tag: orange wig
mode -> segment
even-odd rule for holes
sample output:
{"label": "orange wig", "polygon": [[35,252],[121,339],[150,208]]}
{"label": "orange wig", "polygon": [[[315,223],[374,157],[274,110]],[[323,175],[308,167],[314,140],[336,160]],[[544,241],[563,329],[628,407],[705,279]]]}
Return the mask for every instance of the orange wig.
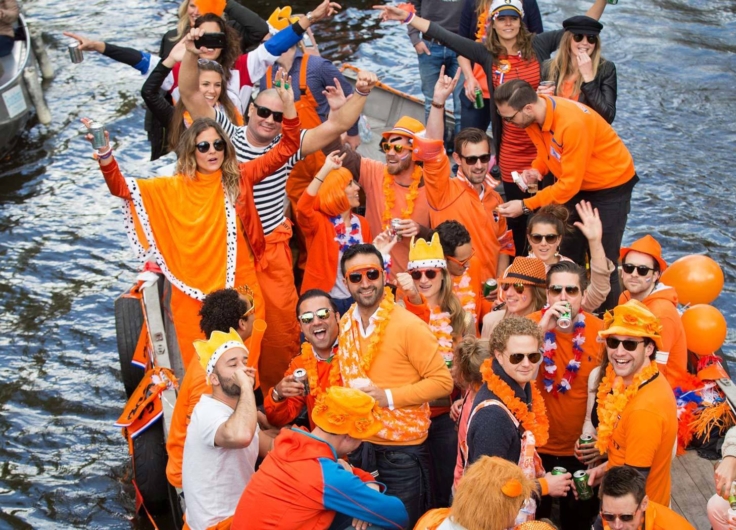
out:
{"label": "orange wig", "polygon": [[352,174],[347,168],[339,168],[330,172],[325,178],[318,192],[319,202],[319,210],[323,213],[331,217],[337,216],[350,209],[350,204],[346,194],[345,190],[352,180]]}
{"label": "orange wig", "polygon": [[200,16],[205,14],[212,13],[218,16],[222,17],[226,6],[226,0],[193,0],[198,9]]}

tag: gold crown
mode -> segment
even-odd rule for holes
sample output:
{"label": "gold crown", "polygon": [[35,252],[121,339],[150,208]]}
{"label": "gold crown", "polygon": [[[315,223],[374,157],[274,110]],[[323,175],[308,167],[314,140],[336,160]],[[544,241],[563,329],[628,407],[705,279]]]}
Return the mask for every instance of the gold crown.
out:
{"label": "gold crown", "polygon": [[277,31],[279,31],[298,21],[300,17],[292,16],[292,10],[291,6],[286,6],[282,8],[276,8],[267,21],[270,27]]}
{"label": "gold crown", "polygon": [[[209,340],[198,340],[194,341],[193,345],[198,355],[200,363],[208,376],[211,374],[218,359],[225,351],[238,346],[247,352],[248,350],[235,329],[230,328],[230,332],[226,333],[219,331],[213,331]],[[209,376],[207,381],[209,384]]]}
{"label": "gold crown", "polygon": [[415,240],[413,236],[410,245],[408,270],[423,268],[446,268],[446,263],[442,247],[440,243],[439,234],[435,231],[429,244],[422,238]]}

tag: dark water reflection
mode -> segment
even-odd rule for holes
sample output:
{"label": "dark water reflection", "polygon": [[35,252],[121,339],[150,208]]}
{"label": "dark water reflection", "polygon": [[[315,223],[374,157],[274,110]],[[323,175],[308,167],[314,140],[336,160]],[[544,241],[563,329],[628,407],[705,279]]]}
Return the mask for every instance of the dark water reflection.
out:
{"label": "dark water reflection", "polygon": [[[79,117],[90,115],[108,124],[122,166],[129,175],[146,176],[148,146],[141,127],[143,114],[138,94],[143,78],[131,69],[88,54],[81,66],[68,63],[62,30],[71,30],[155,51],[161,34],[172,26],[177,2],[100,1],[69,3],[40,0],[24,5],[31,21],[48,33],[50,51],[58,73],[46,94],[54,119],[49,127],[36,125],[0,167],[0,505],[0,528],[128,528],[146,525],[132,520],[133,504],[126,444],[113,425],[124,399],[116,354],[112,300],[131,282],[136,267],[123,230],[118,200],[110,197],[80,135]],[[706,1],[623,0],[605,13],[604,54],[618,65],[620,91],[616,127],[633,153],[642,182],[636,187],[626,243],[650,232],[662,242],[668,261],[689,253],[707,253],[725,267],[727,287],[715,304],[726,316],[732,328],[736,328],[735,202],[732,173],[735,166],[736,64],[736,5],[730,0]],[[419,95],[416,61],[403,28],[378,25],[367,0],[351,4],[319,39],[326,56],[374,68],[388,84]],[[586,11],[588,2],[540,2],[546,27],[556,28],[565,17]],[[259,3],[258,11],[266,16],[276,3]],[[731,330],[728,343],[732,350],[736,336]]]}

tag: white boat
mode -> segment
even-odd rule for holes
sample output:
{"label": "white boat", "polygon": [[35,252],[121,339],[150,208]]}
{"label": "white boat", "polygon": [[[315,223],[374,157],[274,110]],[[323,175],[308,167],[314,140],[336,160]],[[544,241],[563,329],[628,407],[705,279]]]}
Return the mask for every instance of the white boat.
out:
{"label": "white boat", "polygon": [[23,131],[30,117],[33,107],[32,101],[23,74],[25,68],[32,64],[33,51],[31,45],[30,34],[23,15],[20,15],[18,23],[17,39],[10,54],[0,59],[3,72],[0,78],[0,137],[0,158],[4,157],[12,148],[19,133]]}

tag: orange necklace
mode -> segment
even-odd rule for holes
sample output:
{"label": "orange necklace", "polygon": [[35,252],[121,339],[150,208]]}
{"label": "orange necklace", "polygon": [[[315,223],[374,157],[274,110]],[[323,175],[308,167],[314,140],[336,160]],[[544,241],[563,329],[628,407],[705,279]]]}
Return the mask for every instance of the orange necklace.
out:
{"label": "orange necklace", "polygon": [[301,354],[304,368],[307,372],[309,385],[309,392],[312,396],[317,397],[324,392],[330,387],[335,386],[342,386],[339,367],[334,358],[330,361],[326,361],[330,366],[329,370],[328,383],[326,388],[319,387],[318,364],[317,357],[313,350],[312,345],[305,341],[301,346]]}
{"label": "orange necklace", "polygon": [[547,443],[549,435],[549,423],[543,398],[535,384],[530,384],[532,395],[532,410],[515,395],[514,390],[498,376],[493,372],[491,359],[487,359],[481,367],[482,378],[487,384],[490,391],[502,401],[520,423],[525,431],[531,431],[534,436],[536,447],[542,447]]}
{"label": "orange necklace", "polygon": [[622,378],[616,375],[611,365],[607,365],[606,374],[599,387],[597,395],[598,404],[597,409],[599,419],[598,434],[598,439],[595,445],[603,455],[608,449],[610,440],[624,410],[628,404],[637,394],[641,386],[655,376],[658,372],[657,362],[653,362],[637,374],[630,385],[625,386]]}
{"label": "orange necklace", "polygon": [[[383,183],[384,205],[384,209],[382,215],[383,226],[384,230],[390,228],[390,224],[393,217],[393,209],[395,202],[394,177],[388,173],[388,170],[384,167]],[[419,187],[423,174],[421,166],[415,165],[412,175],[412,180],[406,196],[406,208],[401,211],[401,219],[409,219],[413,213],[415,201],[419,193]]]}

